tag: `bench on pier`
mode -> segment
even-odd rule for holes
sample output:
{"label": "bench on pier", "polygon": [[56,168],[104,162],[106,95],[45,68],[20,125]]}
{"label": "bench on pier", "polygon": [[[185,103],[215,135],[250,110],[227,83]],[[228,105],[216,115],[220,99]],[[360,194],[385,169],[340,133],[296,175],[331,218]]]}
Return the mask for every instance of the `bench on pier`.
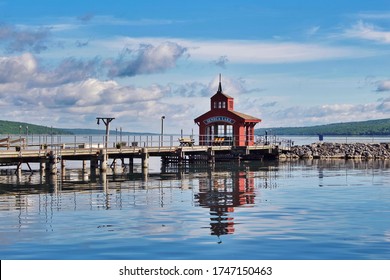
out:
{"label": "bench on pier", "polygon": [[192,138],[188,137],[183,137],[178,139],[180,144],[180,146],[193,146],[195,142],[196,141]]}
{"label": "bench on pier", "polygon": [[214,137],[213,145],[222,145],[224,143],[225,139],[224,137],[216,137],[215,139]]}

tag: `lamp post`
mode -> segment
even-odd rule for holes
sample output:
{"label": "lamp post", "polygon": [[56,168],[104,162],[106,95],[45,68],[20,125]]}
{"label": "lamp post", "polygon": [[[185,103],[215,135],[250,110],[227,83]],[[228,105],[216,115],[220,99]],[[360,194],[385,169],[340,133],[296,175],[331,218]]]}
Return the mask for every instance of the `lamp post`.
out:
{"label": "lamp post", "polygon": [[106,130],[105,148],[105,152],[103,154],[101,162],[101,171],[104,172],[106,171],[107,164],[108,158],[108,149],[107,151],[108,146],[109,130],[109,126],[110,122],[114,120],[115,118],[100,117],[96,117],[98,126],[100,123],[100,119],[105,124]]}
{"label": "lamp post", "polygon": [[28,126],[26,126],[26,147],[28,147]]}
{"label": "lamp post", "polygon": [[20,124],[19,129],[19,141],[20,149],[22,146],[22,139],[21,135],[22,131],[22,127]]}
{"label": "lamp post", "polygon": [[164,130],[164,122],[165,116],[161,116],[161,141],[160,145],[163,146],[163,142]]}
{"label": "lamp post", "polygon": [[99,117],[95,118],[97,119],[97,123],[98,125],[100,124],[100,120],[102,120],[106,127],[106,132],[105,147],[107,150],[108,146],[109,130],[109,126],[110,122],[114,120],[116,118]]}

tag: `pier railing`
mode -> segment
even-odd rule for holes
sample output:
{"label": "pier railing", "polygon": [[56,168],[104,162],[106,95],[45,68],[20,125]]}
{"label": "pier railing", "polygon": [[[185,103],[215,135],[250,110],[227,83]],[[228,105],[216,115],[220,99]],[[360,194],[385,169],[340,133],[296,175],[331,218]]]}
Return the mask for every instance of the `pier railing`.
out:
{"label": "pier railing", "polygon": [[[167,147],[190,146],[234,146],[236,142],[236,137],[228,136],[192,135],[154,135],[150,134],[142,135],[116,135],[110,136],[108,140],[105,135],[31,135],[14,135],[0,136],[0,150],[42,150],[81,149],[100,149],[104,148],[107,141],[107,148],[142,147]],[[253,136],[254,146],[259,146],[274,145],[288,147],[292,145],[292,141],[279,138],[275,136]]]}
{"label": "pier railing", "polygon": [[[100,149],[105,147],[106,139],[105,135],[41,135],[27,134],[21,135],[0,135],[0,152],[7,150],[11,151],[20,150],[49,150],[72,149]],[[234,146],[236,138],[231,136],[194,135],[190,134],[183,135],[173,134],[162,135],[154,134],[132,135],[112,134],[107,142],[107,148],[139,147],[163,147],[192,146],[200,146],[200,138],[203,145],[210,146],[214,145],[229,146]],[[267,135],[255,135],[253,138],[254,146],[264,146],[271,145],[286,148],[296,145],[310,144],[318,141],[318,137],[314,136],[304,136],[287,138],[269,134]],[[347,143],[375,143],[390,142],[390,137],[378,136],[363,137],[349,136],[331,136],[325,138],[324,142]],[[214,141],[215,138],[223,139],[221,142]],[[209,139],[203,142],[202,139]]]}

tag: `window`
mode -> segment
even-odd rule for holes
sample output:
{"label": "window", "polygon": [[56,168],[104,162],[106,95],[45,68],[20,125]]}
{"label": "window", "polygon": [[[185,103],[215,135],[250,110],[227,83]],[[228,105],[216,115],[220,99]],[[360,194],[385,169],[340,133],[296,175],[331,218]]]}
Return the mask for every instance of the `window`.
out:
{"label": "window", "polygon": [[233,126],[231,125],[226,125],[226,136],[228,136],[232,137],[233,135]]}
{"label": "window", "polygon": [[218,125],[217,128],[217,135],[218,137],[222,137],[225,136],[225,125]]}
{"label": "window", "polygon": [[222,102],[222,108],[226,108],[226,102]]}

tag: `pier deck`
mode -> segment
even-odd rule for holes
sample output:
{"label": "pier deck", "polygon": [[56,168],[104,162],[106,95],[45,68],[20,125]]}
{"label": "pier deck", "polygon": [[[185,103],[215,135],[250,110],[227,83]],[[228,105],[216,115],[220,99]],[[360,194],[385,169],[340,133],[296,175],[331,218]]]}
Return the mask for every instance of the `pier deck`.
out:
{"label": "pier deck", "polygon": [[[148,157],[161,157],[164,162],[164,159],[172,160],[180,164],[184,163],[190,159],[194,159],[212,162],[222,158],[227,160],[254,159],[260,159],[264,157],[272,157],[277,155],[278,151],[278,147],[274,145],[260,145],[239,147],[229,146],[199,146],[195,145],[191,146],[172,146],[146,147],[132,146],[115,148],[77,147],[66,147],[66,145],[56,145],[54,146],[42,146],[26,147],[26,149],[12,150],[0,150],[0,166],[8,166],[14,164],[19,168],[22,163],[41,163],[41,169],[56,169],[56,163],[58,162],[75,160],[76,161],[91,161],[91,167],[99,167],[104,170],[108,164],[108,160],[125,159],[129,159],[131,164],[134,158],[138,158],[142,159],[142,168],[148,170]],[[48,165],[55,165],[54,167],[48,167]]]}

